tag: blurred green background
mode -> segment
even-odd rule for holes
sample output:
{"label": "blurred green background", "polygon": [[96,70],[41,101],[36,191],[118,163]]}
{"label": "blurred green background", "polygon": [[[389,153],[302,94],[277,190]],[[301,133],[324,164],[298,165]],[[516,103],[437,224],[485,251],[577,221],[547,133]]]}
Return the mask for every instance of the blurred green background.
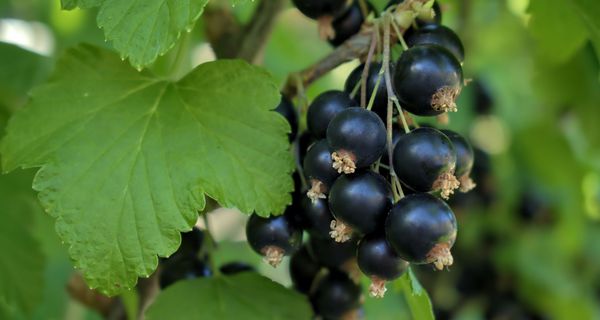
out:
{"label": "blurred green background", "polygon": [[[458,113],[451,114],[449,127],[469,137],[477,150],[475,179],[479,186],[476,190],[451,201],[459,222],[459,236],[455,249],[455,263],[449,272],[435,272],[429,267],[416,268],[417,275],[429,293],[438,319],[600,319],[600,0],[447,0],[442,2],[443,22],[460,34],[466,49],[465,76],[474,80],[462,93]],[[0,177],[0,246],[3,254],[0,267],[0,318],[67,319],[94,319],[100,316],[71,299],[65,288],[73,270],[65,250],[53,231],[53,222],[38,206],[30,185],[34,172],[25,170]],[[101,31],[95,25],[95,10],[60,11],[59,0],[0,0],[0,135],[10,114],[27,101],[27,92],[47,77],[58,54],[68,46],[83,42],[109,47]],[[263,64],[282,84],[289,73],[302,69],[332,51],[331,47],[318,38],[315,23],[302,16],[290,5],[280,16],[264,54]],[[235,227],[224,227],[219,237],[224,240],[216,261],[243,260],[260,266],[259,260],[239,238],[242,222]],[[366,299],[366,319],[405,319],[408,315],[401,296],[390,295],[381,301]],[[184,44],[189,47],[188,68],[212,58],[210,47],[205,43],[201,18]],[[308,89],[309,99],[327,89],[342,89],[346,77],[357,61],[339,67]],[[153,72],[161,74],[169,70],[177,48],[152,65]],[[239,20],[247,19],[256,3],[246,2],[233,8]],[[290,284],[285,272],[260,267],[261,271],[285,284]],[[16,290],[20,307],[10,304],[1,297]],[[208,5],[231,6],[227,0],[214,0]],[[233,219],[215,212],[210,219]],[[17,290],[1,284],[6,281],[16,282]],[[387,1],[372,1],[380,9]],[[130,294],[123,297],[126,302],[134,299]],[[32,312],[25,314],[22,305]]]}

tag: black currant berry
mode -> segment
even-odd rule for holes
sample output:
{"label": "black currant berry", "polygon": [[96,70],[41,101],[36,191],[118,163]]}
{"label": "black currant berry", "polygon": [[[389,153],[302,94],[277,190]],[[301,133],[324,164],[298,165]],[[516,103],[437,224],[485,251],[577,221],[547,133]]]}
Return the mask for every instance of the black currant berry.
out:
{"label": "black currant berry", "polygon": [[[368,72],[366,80],[366,103],[368,104],[375,88],[377,86],[376,96],[371,110],[378,114],[383,121],[386,121],[388,96],[387,92],[385,78],[380,72],[382,64],[380,63],[371,63]],[[360,105],[361,97],[361,91],[360,84],[365,66],[365,64],[361,64],[352,71],[345,82],[345,91],[350,94],[355,90],[357,90],[354,99],[358,105]],[[379,78],[379,86],[376,85]]]}
{"label": "black currant berry", "polygon": [[292,141],[296,138],[298,127],[298,118],[296,110],[292,102],[286,97],[282,95],[281,101],[274,111],[275,111],[284,116],[290,125],[291,129],[290,133],[288,135],[288,141]]}
{"label": "black currant berry", "polygon": [[383,232],[377,232],[362,238],[359,243],[357,251],[357,259],[360,270],[366,275],[371,278],[372,283],[370,287],[370,295],[374,297],[383,297],[386,291],[385,282],[396,279],[407,271],[409,263],[398,256],[387,241]]}
{"label": "black currant berry", "polygon": [[323,139],[313,144],[309,149],[303,163],[304,173],[310,185],[310,189],[307,193],[307,196],[314,201],[325,198],[334,181],[340,174],[333,166],[333,161],[331,156],[332,152],[328,144],[327,140]]}
{"label": "black currant berry", "polygon": [[208,277],[212,276],[212,272],[208,266],[203,262],[195,258],[189,258],[191,259],[169,260],[163,264],[160,272],[159,281],[160,288],[164,289],[178,281],[188,279],[193,279],[201,277]]}
{"label": "black currant berry", "polygon": [[442,132],[436,129],[427,127],[421,127],[401,136],[393,151],[393,163],[394,169],[399,179],[406,185],[412,189],[419,192],[440,191],[443,198],[448,199],[450,195],[454,193],[454,189],[459,188],[459,182],[454,175],[454,171],[456,166],[456,152],[449,138],[445,136]]}
{"label": "black currant berry", "polygon": [[387,218],[385,228],[387,240],[401,258],[412,263],[432,263],[439,270],[454,263],[450,251],[456,239],[457,227],[456,219],[450,207],[442,200],[428,193],[420,193],[406,196],[393,206]]}
{"label": "black currant berry", "polygon": [[[328,40],[330,44],[336,47],[340,45],[360,31],[365,19],[365,16],[360,4],[360,0],[354,0],[351,6],[341,15],[332,22],[332,26],[335,33],[334,37]],[[374,11],[373,5],[365,1],[367,13]]]}
{"label": "black currant berry", "polygon": [[[419,16],[416,20],[417,26],[421,27],[432,24],[440,24],[442,19],[442,13],[441,8],[437,2],[434,2],[432,7],[434,14],[432,17],[429,12],[423,9],[423,13],[419,15]],[[389,8],[390,6],[399,4],[404,2],[404,0],[392,0],[387,4],[386,8]]]}
{"label": "black currant berry", "polygon": [[457,60],[461,62],[464,60],[464,48],[462,42],[456,33],[451,29],[445,26],[434,24],[429,24],[431,25],[424,26],[416,30],[412,29],[405,37],[406,42],[409,47],[412,47],[420,45],[438,45],[453,53]]}
{"label": "black currant berry", "polygon": [[476,114],[481,115],[488,115],[493,112],[494,104],[494,100],[491,94],[489,86],[481,80],[475,80],[470,84],[473,89],[473,93],[474,105]]}
{"label": "black currant berry", "polygon": [[321,94],[314,99],[307,112],[307,125],[308,129],[316,139],[321,139],[326,137],[326,132],[330,122],[340,112],[348,108],[357,106],[356,104],[346,92],[334,90],[330,90]]}
{"label": "black currant berry", "polygon": [[416,115],[425,116],[432,116],[451,111],[457,110],[455,101],[462,89],[463,79],[462,69],[460,63],[451,52],[437,45],[419,45],[404,51],[397,62],[393,76],[394,87],[400,103],[405,110]]}
{"label": "black currant berry", "polygon": [[353,230],[363,234],[368,234],[373,232],[383,225],[385,217],[393,203],[391,188],[384,177],[376,173],[369,171],[365,171],[349,175],[345,175],[338,178],[331,189],[329,197],[329,206],[336,220],[331,223],[331,229],[330,236],[339,242],[344,242],[350,239]]}
{"label": "black currant berry", "polygon": [[342,319],[346,314],[355,310],[361,306],[361,289],[360,285],[353,282],[348,275],[340,271],[330,270],[330,273],[319,282],[314,293],[311,294],[310,299],[316,312],[324,318],[337,319]]}
{"label": "black currant berry", "polygon": [[298,139],[297,144],[297,153],[300,163],[302,163],[306,155],[307,151],[309,148],[315,141],[312,135],[309,131],[304,131],[306,132],[301,133]]}
{"label": "black currant berry", "polygon": [[309,252],[305,244],[296,252],[292,256],[290,260],[289,269],[290,275],[294,288],[301,293],[308,294],[317,275],[322,268]]}
{"label": "black currant berry", "polygon": [[296,226],[289,214],[285,214],[280,216],[272,216],[268,218],[264,218],[257,215],[253,214],[248,221],[246,227],[246,234],[248,242],[254,251],[264,256],[266,261],[274,267],[278,266],[284,256],[291,254],[300,247],[302,240],[302,230]]}
{"label": "black currant berry", "polygon": [[304,229],[313,237],[329,238],[329,236],[331,221],[335,219],[331,213],[327,200],[319,198],[313,200],[305,196],[300,203],[301,209],[298,214],[302,216],[303,225]]}
{"label": "black currant berry", "polygon": [[345,271],[352,271],[352,263],[356,257],[357,243],[358,241],[354,239],[341,243],[337,242],[330,238],[311,237],[308,244],[308,248],[314,259],[319,262],[320,265],[330,268],[334,268],[341,269]]}
{"label": "black currant berry", "polygon": [[349,174],[355,172],[357,168],[366,168],[378,160],[382,155],[386,147],[387,137],[386,129],[382,121],[374,112],[361,108],[349,108],[339,113],[331,122],[327,130],[327,140],[332,151],[333,167],[340,173]]}
{"label": "black currant berry", "polygon": [[312,19],[317,19],[324,16],[337,16],[343,13],[346,9],[349,3],[349,0],[292,0],[297,9],[306,16]]}
{"label": "black currant berry", "polygon": [[458,178],[460,185],[460,192],[467,192],[473,189],[476,185],[470,177],[474,162],[474,152],[469,142],[462,135],[450,130],[440,130],[451,140],[457,155],[456,166],[454,175]]}
{"label": "black currant berry", "polygon": [[220,266],[219,270],[222,274],[227,275],[232,275],[244,272],[252,272],[256,271],[254,267],[250,265],[243,262],[231,262]]}

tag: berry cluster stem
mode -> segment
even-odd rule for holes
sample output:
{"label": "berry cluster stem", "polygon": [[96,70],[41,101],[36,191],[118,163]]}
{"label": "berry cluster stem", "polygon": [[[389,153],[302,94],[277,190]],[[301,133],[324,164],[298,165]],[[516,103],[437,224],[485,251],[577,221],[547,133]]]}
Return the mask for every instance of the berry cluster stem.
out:
{"label": "berry cluster stem", "polygon": [[360,80],[361,86],[361,107],[366,107],[367,101],[366,102],[367,91],[366,84],[369,71],[371,62],[373,60],[373,56],[376,48],[377,42],[377,38],[378,30],[377,25],[375,25],[372,32],[370,45],[369,49],[361,77],[361,82]]}
{"label": "berry cluster stem", "polygon": [[[399,200],[404,196],[399,182],[393,167],[393,129],[392,131],[393,123],[393,103],[397,102],[397,98],[392,87],[390,67],[390,33],[391,17],[389,13],[385,12],[383,15],[384,33],[383,63],[384,73],[388,98],[386,123],[387,122],[387,143],[390,177],[392,181],[392,188],[395,202]],[[402,117],[402,111],[400,107],[399,113]],[[406,123],[405,119],[403,119],[403,123]],[[409,127],[406,125],[405,130]]]}

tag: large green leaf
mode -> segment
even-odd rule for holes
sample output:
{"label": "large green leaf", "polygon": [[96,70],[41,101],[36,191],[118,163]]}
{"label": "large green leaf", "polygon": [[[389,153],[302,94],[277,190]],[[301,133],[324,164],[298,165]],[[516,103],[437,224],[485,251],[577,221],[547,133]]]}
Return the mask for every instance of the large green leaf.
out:
{"label": "large green leaf", "polygon": [[84,8],[100,6],[97,18],[97,25],[104,30],[105,36],[120,53],[123,58],[129,58],[131,64],[137,68],[141,68],[154,62],[158,56],[162,55],[171,49],[184,31],[189,31],[200,16],[208,0],[62,0],[62,8],[71,9],[77,6]]}
{"label": "large green leaf", "polygon": [[410,269],[407,273],[395,282],[395,289],[403,292],[408,306],[413,319],[425,320],[429,319],[434,320],[435,318],[433,314],[432,305],[427,292],[423,289],[418,280]]}
{"label": "large green leaf", "polygon": [[0,247],[3,257],[0,261],[0,305],[4,304],[5,308],[26,313],[31,312],[33,308],[41,298],[44,266],[44,258],[39,244],[34,237],[32,232],[29,228],[32,224],[34,214],[42,214],[30,186],[31,172],[18,171],[7,175],[0,175]]}
{"label": "large green leaf", "polygon": [[312,312],[307,300],[303,295],[297,293],[253,272],[246,272],[231,276],[226,276],[179,282],[160,294],[153,305],[149,309],[146,314],[146,319],[207,319],[236,320],[241,318],[245,320],[279,319],[286,320],[305,320],[311,318]]}
{"label": "large green leaf", "polygon": [[176,83],[156,78],[148,72],[139,73],[126,65],[113,53],[89,46],[81,46],[70,50],[59,60],[57,70],[50,82],[34,90],[30,104],[15,114],[9,123],[6,137],[0,146],[4,170],[9,171],[19,167],[41,167],[33,183],[46,211],[56,219],[56,229],[60,237],[70,246],[69,251],[77,267],[82,269],[89,285],[111,295],[135,284],[137,277],[150,275],[157,266],[157,255],[167,256],[174,252],[180,241],[179,231],[190,230],[204,204],[204,193],[226,207],[236,207],[247,214],[254,211],[263,216],[281,212],[290,201],[289,193],[294,188],[290,176],[293,164],[286,137],[289,126],[283,117],[272,111],[280,99],[277,87],[267,73],[242,61],[220,61],[203,64]]}
{"label": "large green leaf", "polygon": [[557,63],[563,62],[569,58],[579,50],[588,38],[587,31],[574,7],[572,5],[569,0],[531,0],[529,11],[531,14],[530,29],[536,41],[538,55],[548,62]]}

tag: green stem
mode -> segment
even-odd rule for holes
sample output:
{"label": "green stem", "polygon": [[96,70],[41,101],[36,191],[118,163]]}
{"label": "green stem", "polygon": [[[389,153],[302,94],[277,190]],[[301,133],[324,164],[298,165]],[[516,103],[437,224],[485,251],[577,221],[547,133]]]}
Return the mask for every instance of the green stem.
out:
{"label": "green stem", "polygon": [[185,61],[189,56],[190,33],[185,31],[182,35],[178,45],[177,53],[171,65],[171,79],[178,80],[185,71],[184,69],[190,61]]}
{"label": "green stem", "polygon": [[207,254],[209,266],[215,275],[219,275],[220,273],[214,261],[213,253],[217,248],[217,244],[212,234],[208,217],[209,210],[206,210],[201,213],[205,226],[205,231],[207,243],[205,246],[206,250],[205,253]]}

